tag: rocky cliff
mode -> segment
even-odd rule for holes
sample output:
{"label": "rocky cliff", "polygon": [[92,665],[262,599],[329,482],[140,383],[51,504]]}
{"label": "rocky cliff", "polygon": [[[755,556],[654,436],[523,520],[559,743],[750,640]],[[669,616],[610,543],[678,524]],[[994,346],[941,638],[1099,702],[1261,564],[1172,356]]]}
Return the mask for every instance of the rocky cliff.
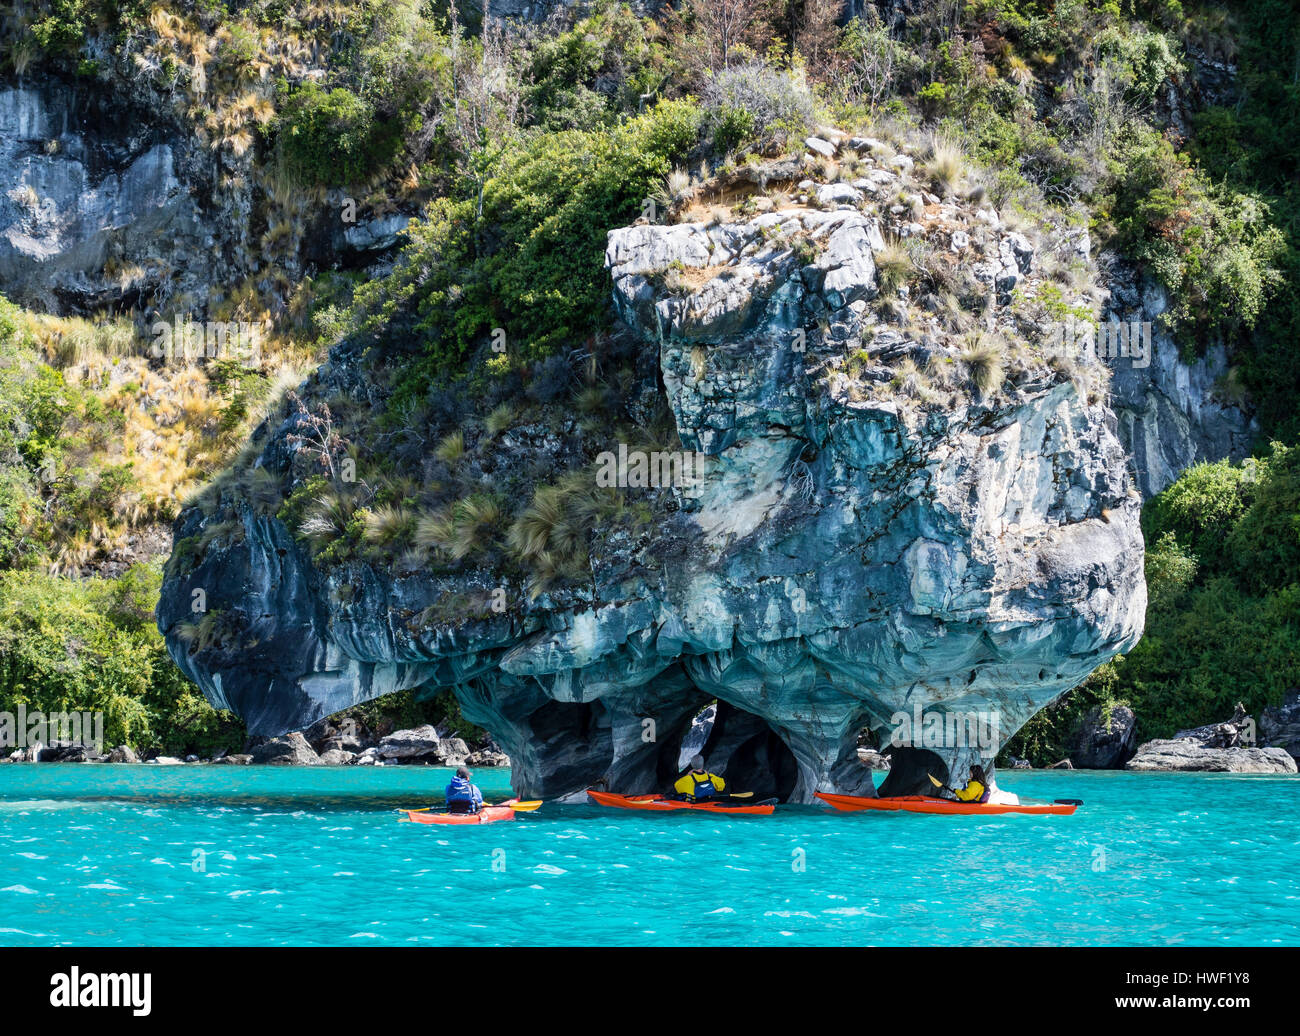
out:
{"label": "rocky cliff", "polygon": [[[725,172],[664,223],[643,223],[611,232],[605,262],[638,377],[631,408],[666,405],[677,440],[648,460],[670,474],[662,485],[632,475],[640,447],[565,418],[492,436],[472,425],[464,440],[481,484],[509,486],[513,470],[564,472],[577,481],[594,478],[591,461],[620,455],[619,506],[654,499],[652,522],[590,521],[587,561],[557,586],[534,582],[531,595],[512,566],[492,557],[462,565],[315,561],[298,529],[236,481],[182,514],[157,616],[174,659],[214,702],[241,713],[254,733],[277,734],[396,688],[453,688],[467,719],[485,726],[513,760],[515,789],[528,796],[566,796],[603,779],[613,791],[643,792],[675,773],[682,736],[709,701],[720,703],[705,754],[734,784],[804,802],[817,790],[869,793],[871,782],[855,751],[864,726],[895,747],[891,793],[928,789],[925,770],[941,776],[991,756],[1026,719],[1140,636],[1146,600],[1137,492],[1103,391],[1105,372],[1089,357],[1063,357],[1047,347],[1040,252],[1071,247],[1063,227],[1008,228],[977,191],[925,181],[908,150],[828,132],[787,162]],[[306,406],[258,429],[254,469],[288,490],[301,481],[312,416]],[[303,390],[306,398],[377,398],[355,343],[344,342]],[[202,638],[185,632],[196,590],[214,618]],[[544,560],[558,535],[552,523],[530,555]],[[989,738],[951,736],[976,717]],[[943,300],[962,299],[963,313],[943,315]]]}

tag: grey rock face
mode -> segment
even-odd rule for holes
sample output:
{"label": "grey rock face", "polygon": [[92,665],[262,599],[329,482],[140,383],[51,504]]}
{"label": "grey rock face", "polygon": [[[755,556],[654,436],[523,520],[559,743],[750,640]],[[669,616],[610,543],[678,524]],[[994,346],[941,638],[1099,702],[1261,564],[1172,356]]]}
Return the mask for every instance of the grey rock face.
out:
{"label": "grey rock face", "polygon": [[[541,22],[561,12],[568,12],[570,17],[579,17],[594,6],[581,0],[468,0],[462,10],[477,18],[488,17],[495,21]],[[632,0],[629,4],[633,11],[644,16],[653,15],[665,6],[669,0]]]}
{"label": "grey rock face", "polygon": [[409,730],[397,731],[383,738],[378,747],[378,756],[386,761],[411,762],[455,767],[464,764],[471,754],[465,742],[461,738],[443,736],[430,724]]}
{"label": "grey rock face", "polygon": [[509,767],[511,764],[508,756],[497,750],[489,747],[470,753],[465,762],[472,767]]}
{"label": "grey rock face", "polygon": [[135,752],[128,745],[120,745],[111,750],[109,754],[109,761],[115,763],[137,763],[138,759]]}
{"label": "grey rock face", "polygon": [[1300,758],[1300,690],[1292,690],[1286,696],[1281,705],[1268,707],[1262,711],[1259,722],[1259,738],[1266,746],[1282,748],[1294,757]]}
{"label": "grey rock face", "polygon": [[1202,461],[1239,460],[1248,455],[1259,428],[1251,414],[1225,388],[1231,365],[1222,346],[1209,347],[1204,355],[1189,364],[1181,357],[1177,342],[1159,326],[1159,318],[1168,308],[1167,296],[1161,287],[1145,283],[1135,272],[1117,264],[1109,277],[1110,299],[1104,321],[1151,323],[1149,355],[1144,358],[1112,357],[1112,403],[1119,421],[1119,436],[1131,456],[1136,479],[1145,498],[1169,486],[1187,468]]}
{"label": "grey rock face", "polygon": [[1113,707],[1107,716],[1101,706],[1095,706],[1082,717],[1078,728],[1072,736],[1069,747],[1069,758],[1076,767],[1092,769],[1109,769],[1121,767],[1134,753],[1136,748],[1136,717],[1132,710],[1123,706]]}
{"label": "grey rock face", "polygon": [[[734,786],[805,803],[818,790],[871,794],[872,778],[855,751],[860,730],[872,727],[890,759],[890,793],[929,792],[927,771],[943,778],[990,759],[1025,720],[1140,636],[1146,602],[1138,506],[1110,411],[1041,359],[1016,372],[989,398],[966,390],[945,407],[923,406],[903,394],[868,393],[844,371],[844,357],[866,348],[886,387],[902,362],[959,364],[958,345],[880,327],[866,304],[879,292],[874,252],[885,245],[878,219],[862,211],[791,209],[732,223],[629,227],[610,233],[607,254],[617,310],[654,352],[682,446],[699,459],[700,480],[676,494],[677,511],[637,543],[594,541],[591,584],[578,596],[544,594],[505,613],[416,628],[393,617],[418,614],[448,593],[492,588],[499,576],[398,575],[361,564],[322,574],[279,522],[243,508],[243,537],[210,548],[191,570],[166,580],[157,616],[173,656],[213,701],[244,715],[253,733],[280,733],[391,690],[452,688],[466,718],[487,728],[511,760],[515,791],[527,797],[560,797],[602,781],[614,791],[644,792],[675,777],[682,740],[703,706],[719,702],[702,754]],[[191,652],[177,634],[196,586],[240,626],[234,645]],[[921,714],[944,721],[984,716],[992,738],[930,740],[910,719]],[[993,266],[1033,277],[1033,248],[1007,234]],[[286,450],[283,428],[267,441],[261,463],[278,465]],[[191,510],[176,522],[177,539],[199,534],[204,516]]]}
{"label": "grey rock face", "polygon": [[1254,722],[1247,714],[1243,704],[1237,703],[1232,718],[1222,723],[1213,723],[1175,733],[1174,740],[1192,740],[1206,748],[1232,748],[1249,746],[1254,730]]}
{"label": "grey rock face", "polygon": [[84,95],[75,97],[71,89],[53,82],[38,88],[0,89],[0,278],[10,299],[51,312],[76,311],[114,300],[158,301],[165,284],[167,293],[210,284],[225,269],[220,246],[194,197],[207,161],[181,134],[134,133],[130,118],[94,110]]}
{"label": "grey rock face", "polygon": [[1155,740],[1141,745],[1133,758],[1126,763],[1124,769],[1132,771],[1192,771],[1250,773],[1297,773],[1296,761],[1282,748],[1209,748],[1192,739],[1177,740]]}
{"label": "grey rock face", "polygon": [[281,737],[273,738],[254,748],[251,754],[251,762],[255,764],[268,765],[320,765],[320,759],[302,734],[297,731]]}

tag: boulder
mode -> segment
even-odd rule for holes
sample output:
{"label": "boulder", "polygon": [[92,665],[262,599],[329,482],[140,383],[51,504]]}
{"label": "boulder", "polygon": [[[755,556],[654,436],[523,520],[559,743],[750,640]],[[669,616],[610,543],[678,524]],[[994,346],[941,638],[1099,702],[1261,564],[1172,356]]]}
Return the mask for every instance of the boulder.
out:
{"label": "boulder", "polygon": [[470,749],[464,740],[458,737],[452,737],[441,740],[441,750],[438,754],[436,761],[446,766],[456,766],[463,765],[467,762],[470,755]]}
{"label": "boulder", "polygon": [[264,765],[318,765],[321,760],[301,732],[294,732],[284,736],[271,738],[254,748],[251,754],[251,763]]}
{"label": "boulder", "polygon": [[1244,705],[1239,702],[1235,707],[1233,716],[1227,721],[1220,723],[1213,723],[1175,733],[1173,740],[1191,740],[1206,748],[1224,748],[1249,747],[1255,733],[1255,723],[1246,712]]}
{"label": "boulder", "polygon": [[1106,707],[1099,705],[1089,710],[1080,720],[1067,744],[1069,758],[1075,766],[1087,769],[1113,769],[1121,767],[1136,752],[1136,717],[1132,709],[1125,706]]}
{"label": "boulder", "polygon": [[1053,763],[1048,769],[1060,769],[1071,770],[1076,769],[1069,758],[1066,758]]}
{"label": "boulder", "polygon": [[861,154],[883,153],[889,150],[888,144],[878,139],[870,137],[851,137],[848,143],[851,148]]}
{"label": "boulder", "polygon": [[385,759],[395,759],[405,761],[417,761],[442,762],[446,749],[434,726],[426,724],[417,728],[396,731],[382,738],[378,747],[378,755]]}
{"label": "boulder", "polygon": [[55,742],[39,751],[37,762],[88,762],[98,758],[98,754],[92,746],[67,742]]}
{"label": "boulder", "polygon": [[860,746],[856,751],[857,756],[863,765],[872,770],[882,771],[890,769],[890,759],[874,749]]}
{"label": "boulder", "polygon": [[507,768],[511,765],[509,757],[498,749],[488,747],[471,752],[465,762],[472,767]]}
{"label": "boulder", "polygon": [[213,760],[213,765],[248,765],[252,763],[254,757],[250,754],[237,753],[233,754],[227,754]]}
{"label": "boulder", "polygon": [[319,755],[319,761],[321,765],[332,766],[342,766],[352,764],[356,758],[356,753],[335,749],[330,749]]}
{"label": "boulder", "polygon": [[815,192],[817,204],[827,208],[839,205],[853,206],[862,201],[863,195],[859,190],[847,183],[837,183],[818,186]]}
{"label": "boulder", "polygon": [[1267,707],[1261,712],[1258,727],[1259,739],[1264,746],[1282,748],[1295,758],[1300,758],[1300,689],[1293,689],[1288,692],[1280,705]]}
{"label": "boulder", "polygon": [[184,765],[181,759],[173,757],[159,755],[145,761],[147,764],[163,766],[175,766]]}
{"label": "boulder", "polygon": [[1296,761],[1282,748],[1210,748],[1198,741],[1188,739],[1154,740],[1140,745],[1134,757],[1125,764],[1124,769],[1131,771],[1191,771],[1245,773],[1297,773]]}
{"label": "boulder", "polygon": [[837,145],[819,137],[807,137],[804,142],[806,147],[811,151],[823,157],[829,158],[834,156],[838,150]]}
{"label": "boulder", "polygon": [[115,763],[138,763],[138,758],[135,752],[127,745],[123,744],[112,749],[109,754],[109,761]]}

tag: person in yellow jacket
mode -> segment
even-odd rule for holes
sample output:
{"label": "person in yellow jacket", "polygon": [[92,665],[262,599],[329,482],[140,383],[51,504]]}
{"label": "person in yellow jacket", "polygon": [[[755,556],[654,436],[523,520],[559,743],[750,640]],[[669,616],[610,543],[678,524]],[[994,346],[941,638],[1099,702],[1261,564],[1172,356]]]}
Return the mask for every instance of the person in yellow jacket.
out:
{"label": "person in yellow jacket", "polygon": [[697,755],[691,759],[689,771],[674,783],[674,792],[697,800],[709,798],[725,790],[725,782],[722,777],[709,773],[705,768],[703,756]]}
{"label": "person in yellow jacket", "polygon": [[957,800],[963,802],[975,802],[980,803],[988,801],[991,791],[984,768],[978,764],[973,764],[970,769],[970,778],[963,788],[953,790]]}

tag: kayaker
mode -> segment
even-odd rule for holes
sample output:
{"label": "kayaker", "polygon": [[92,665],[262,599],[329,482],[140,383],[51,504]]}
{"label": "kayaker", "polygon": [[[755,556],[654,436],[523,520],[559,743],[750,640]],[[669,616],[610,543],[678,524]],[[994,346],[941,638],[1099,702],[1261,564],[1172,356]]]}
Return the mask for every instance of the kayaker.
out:
{"label": "kayaker", "polygon": [[700,755],[692,757],[689,771],[674,783],[674,791],[678,794],[696,800],[707,799],[725,790],[725,780],[719,776],[709,773],[705,768],[704,758]]}
{"label": "kayaker", "polygon": [[482,806],[484,801],[480,789],[471,782],[471,772],[463,765],[457,768],[455,775],[446,788],[446,800],[449,812],[454,814],[477,813]]}
{"label": "kayaker", "polygon": [[973,764],[970,768],[970,778],[963,788],[954,791],[957,800],[963,802],[973,802],[984,803],[988,801],[991,791],[984,768],[978,764]]}

